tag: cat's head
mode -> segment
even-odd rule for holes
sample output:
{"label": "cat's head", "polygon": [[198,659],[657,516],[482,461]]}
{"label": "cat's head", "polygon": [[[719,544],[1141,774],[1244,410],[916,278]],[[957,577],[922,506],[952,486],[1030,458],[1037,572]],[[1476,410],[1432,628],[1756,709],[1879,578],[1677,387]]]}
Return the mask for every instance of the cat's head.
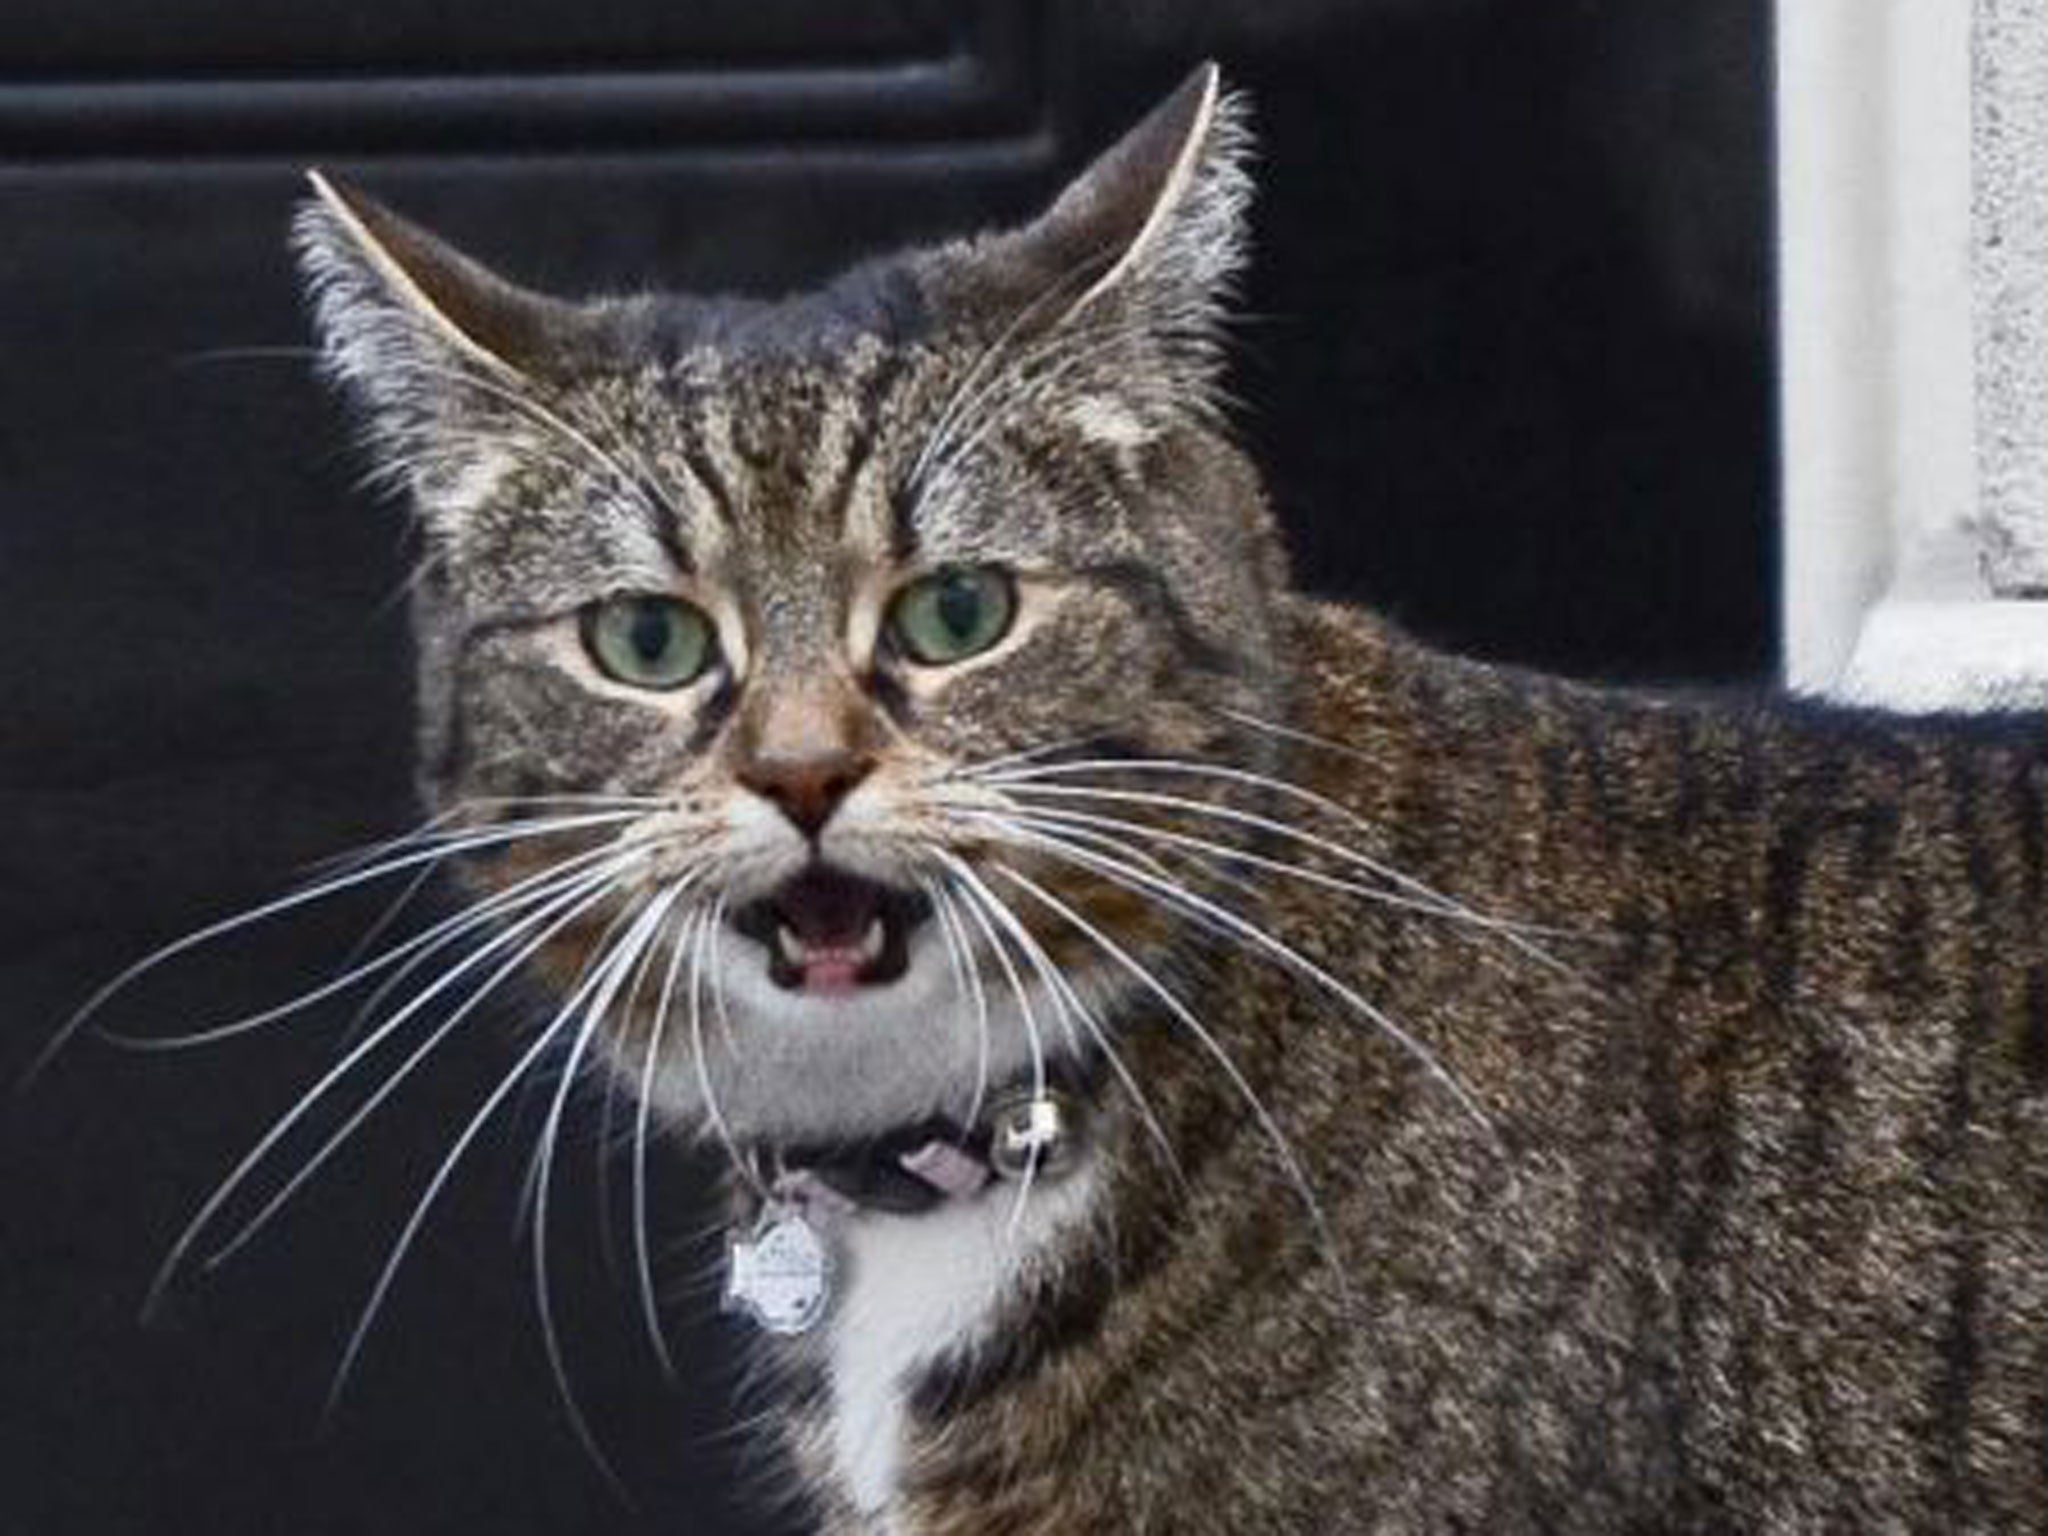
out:
{"label": "cat's head", "polygon": [[1025,227],[870,262],[820,291],[776,302],[653,295],[568,303],[521,290],[364,198],[319,179],[296,228],[328,365],[363,409],[375,465],[411,498],[428,551],[416,584],[423,780],[434,809],[505,839],[462,855],[463,874],[517,926],[517,940],[583,1001],[564,1028],[598,1017],[588,1042],[679,1114],[752,1138],[843,1137],[968,1108],[982,1087],[1093,1044],[1074,1009],[1124,991],[1161,942],[1160,905],[1108,867],[1146,868],[1113,821],[1139,819],[1130,803],[1053,799],[1062,765],[1107,758],[1200,756],[1236,714],[1269,702],[1281,558],[1254,475],[1220,430],[1218,325],[1243,251],[1247,140],[1240,107],[1203,68]]}

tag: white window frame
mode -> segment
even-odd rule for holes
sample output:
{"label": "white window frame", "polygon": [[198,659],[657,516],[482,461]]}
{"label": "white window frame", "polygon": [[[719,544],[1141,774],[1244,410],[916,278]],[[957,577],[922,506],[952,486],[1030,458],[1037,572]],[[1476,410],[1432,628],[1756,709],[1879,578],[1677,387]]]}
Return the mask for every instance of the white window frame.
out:
{"label": "white window frame", "polygon": [[1907,710],[2048,702],[2048,601],[1999,600],[1984,573],[1979,528],[1978,403],[1973,275],[1972,0],[1780,0],[1776,17],[1784,498],[1782,621],[1789,687]]}

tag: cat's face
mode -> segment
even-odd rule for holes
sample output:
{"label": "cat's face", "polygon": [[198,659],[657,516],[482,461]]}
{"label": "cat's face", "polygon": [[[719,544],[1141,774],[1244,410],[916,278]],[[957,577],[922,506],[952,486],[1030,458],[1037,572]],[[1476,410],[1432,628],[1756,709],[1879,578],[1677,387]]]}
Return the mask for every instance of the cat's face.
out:
{"label": "cat's face", "polygon": [[568,1000],[563,1038],[611,1061],[666,1109],[744,1139],[824,1140],[968,1110],[982,1092],[1051,1057],[1095,1049],[1089,1012],[1157,947],[1159,919],[1098,866],[1048,849],[1047,832],[1102,858],[1128,858],[1113,827],[1068,819],[1119,807],[1049,804],[1022,778],[1064,758],[1195,755],[1267,693],[1278,558],[1251,471],[1218,435],[1212,406],[1216,305],[1241,245],[1241,133],[1206,73],[1176,95],[1026,231],[909,255],[779,305],[645,298],[571,307],[514,291],[373,205],[325,186],[300,226],[331,364],[368,405],[378,451],[419,507],[431,553],[417,586],[424,781],[434,806],[468,827],[501,821],[508,840],[467,854],[464,874],[505,911]]}

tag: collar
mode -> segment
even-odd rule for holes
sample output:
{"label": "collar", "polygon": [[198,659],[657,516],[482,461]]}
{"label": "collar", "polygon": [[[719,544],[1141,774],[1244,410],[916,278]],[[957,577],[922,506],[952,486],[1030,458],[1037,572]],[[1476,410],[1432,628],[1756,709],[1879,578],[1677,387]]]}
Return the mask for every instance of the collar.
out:
{"label": "collar", "polygon": [[1084,1146],[1088,1098],[1049,1081],[999,1095],[968,1126],[932,1119],[862,1143],[826,1149],[756,1151],[754,1181],[760,1200],[746,1229],[735,1228],[728,1241],[726,1304],[774,1334],[792,1336],[809,1332],[831,1304],[836,1263],[829,1233],[838,1220],[862,1210],[912,1216],[973,1195],[995,1179],[1018,1181],[1021,1195],[1033,1180],[1057,1179],[1074,1169]]}
{"label": "collar", "polygon": [[921,1215],[948,1201],[969,1198],[993,1180],[1054,1179],[1071,1169],[1085,1144],[1089,1111],[1079,1083],[1049,1078],[1041,1088],[1028,1086],[996,1095],[969,1126],[946,1118],[931,1118],[872,1139],[849,1144],[765,1150],[756,1154],[760,1185],[774,1197],[815,1214],[841,1216],[862,1210],[899,1215]]}

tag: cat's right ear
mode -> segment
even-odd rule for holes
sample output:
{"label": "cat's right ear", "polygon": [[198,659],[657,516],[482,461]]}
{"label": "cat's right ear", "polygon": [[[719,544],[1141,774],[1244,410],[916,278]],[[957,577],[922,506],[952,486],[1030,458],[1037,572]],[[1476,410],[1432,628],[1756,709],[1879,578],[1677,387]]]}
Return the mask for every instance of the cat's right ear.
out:
{"label": "cat's right ear", "polygon": [[310,298],[325,368],[368,410],[377,447],[397,459],[417,455],[422,434],[446,433],[487,401],[527,387],[568,352],[584,311],[519,287],[351,187],[316,171],[308,173],[313,195],[300,204],[293,226],[293,243]]}
{"label": "cat's right ear", "polygon": [[1213,405],[1222,362],[1223,321],[1246,250],[1251,142],[1245,99],[1224,87],[1214,63],[1204,64],[1070,183],[1043,213],[1023,227],[942,248],[931,260],[926,288],[938,313],[1010,346],[1068,335],[1087,338],[1046,375],[1059,380],[1078,419],[1119,421],[1118,438],[1147,434],[1165,420]]}

